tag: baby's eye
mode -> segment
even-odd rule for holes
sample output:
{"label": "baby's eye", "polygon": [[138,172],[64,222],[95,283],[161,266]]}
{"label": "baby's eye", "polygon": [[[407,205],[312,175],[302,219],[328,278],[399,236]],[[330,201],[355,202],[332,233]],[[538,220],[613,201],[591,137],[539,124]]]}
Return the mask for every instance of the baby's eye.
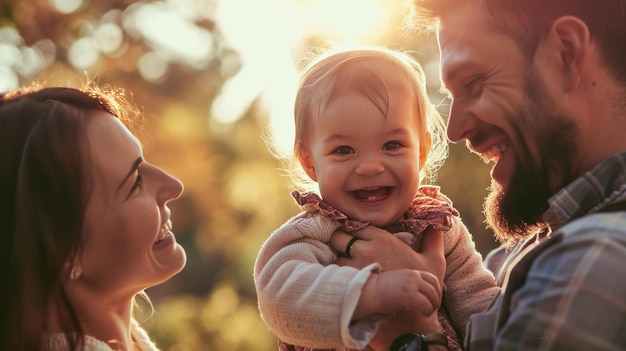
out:
{"label": "baby's eye", "polygon": [[389,141],[383,145],[383,150],[394,150],[399,148],[403,146],[399,141]]}
{"label": "baby's eye", "polygon": [[354,153],[354,151],[351,147],[343,145],[336,148],[333,153],[338,154],[349,154]]}
{"label": "baby's eye", "polygon": [[345,155],[354,153],[354,148],[353,150],[350,146],[344,145],[337,147],[333,152],[333,154]]}

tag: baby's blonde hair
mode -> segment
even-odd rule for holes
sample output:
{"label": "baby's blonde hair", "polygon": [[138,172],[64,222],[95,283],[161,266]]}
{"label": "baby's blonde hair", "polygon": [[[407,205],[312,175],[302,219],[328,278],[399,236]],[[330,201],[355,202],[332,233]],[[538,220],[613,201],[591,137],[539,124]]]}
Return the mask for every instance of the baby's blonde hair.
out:
{"label": "baby's blonde hair", "polygon": [[445,124],[436,108],[430,101],[426,91],[425,75],[419,63],[406,52],[378,46],[359,46],[350,48],[342,47],[331,48],[319,53],[303,67],[294,106],[295,136],[292,155],[282,158],[292,186],[300,191],[317,191],[317,184],[307,176],[302,167],[302,159],[309,143],[309,131],[315,118],[324,113],[325,109],[349,90],[357,91],[367,97],[386,116],[389,107],[391,88],[401,87],[415,100],[416,114],[419,118],[420,155],[427,155],[420,170],[420,181],[433,181],[437,171],[448,155],[448,145],[445,136]]}

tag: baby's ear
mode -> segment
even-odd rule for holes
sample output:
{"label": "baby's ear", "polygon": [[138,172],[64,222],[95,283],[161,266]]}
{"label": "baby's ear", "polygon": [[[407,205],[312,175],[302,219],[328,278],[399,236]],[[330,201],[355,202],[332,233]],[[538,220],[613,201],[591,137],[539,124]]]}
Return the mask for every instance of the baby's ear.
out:
{"label": "baby's ear", "polygon": [[299,158],[300,160],[301,165],[306,173],[313,181],[317,182],[317,177],[314,164],[312,158],[310,154],[306,152],[302,152]]}
{"label": "baby's ear", "polygon": [[430,151],[432,145],[432,141],[431,134],[429,133],[425,133],[425,134],[420,140],[419,155],[419,159],[420,169],[424,167],[427,158]]}

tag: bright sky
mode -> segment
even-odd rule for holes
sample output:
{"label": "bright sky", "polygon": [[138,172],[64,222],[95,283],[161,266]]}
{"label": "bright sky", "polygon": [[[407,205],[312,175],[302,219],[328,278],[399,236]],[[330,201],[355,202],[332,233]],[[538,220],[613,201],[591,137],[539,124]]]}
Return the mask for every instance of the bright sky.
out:
{"label": "bright sky", "polygon": [[312,37],[322,37],[336,42],[343,41],[352,41],[360,43],[375,43],[377,38],[388,28],[394,11],[399,11],[393,6],[399,1],[381,0],[221,0],[218,4],[217,16],[218,26],[229,42],[239,53],[244,66],[225,86],[223,92],[214,103],[211,112],[213,117],[224,123],[235,121],[247,110],[254,99],[261,96],[270,117],[269,128],[276,139],[281,152],[290,152],[293,141],[293,103],[297,78],[296,61],[305,40]]}
{"label": "bright sky", "polygon": [[[196,23],[204,20],[215,21],[231,47],[237,51],[242,64],[235,75],[225,85],[221,94],[211,106],[210,117],[223,126],[228,126],[249,109],[252,102],[260,97],[269,116],[269,129],[278,141],[279,151],[290,152],[293,140],[293,103],[297,78],[296,64],[307,40],[313,38],[335,42],[348,41],[373,45],[391,28],[398,26],[396,20],[402,0],[156,0],[135,2],[123,10],[111,10],[92,22],[80,21],[72,24],[84,34],[71,43],[68,52],[68,60],[77,70],[97,75],[103,56],[118,57],[125,51],[124,30],[130,35],[145,40],[148,48],[138,62],[139,72],[146,81],[158,82],[166,76],[170,63],[183,62],[197,69],[203,69],[219,49],[214,34]],[[55,60],[57,47],[50,40],[44,39],[27,47],[14,27],[0,27],[0,91],[18,87],[20,77],[27,78],[44,69]],[[61,13],[70,15],[85,4],[85,0],[47,0]],[[226,69],[234,70],[236,61],[221,64]]]}

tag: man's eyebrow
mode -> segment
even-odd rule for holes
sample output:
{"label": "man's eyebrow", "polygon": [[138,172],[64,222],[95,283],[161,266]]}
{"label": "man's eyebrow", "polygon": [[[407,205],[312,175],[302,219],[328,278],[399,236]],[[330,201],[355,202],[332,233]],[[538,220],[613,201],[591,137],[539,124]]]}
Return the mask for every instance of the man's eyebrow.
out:
{"label": "man's eyebrow", "polygon": [[446,86],[446,82],[449,83],[447,84],[452,83],[456,80],[460,73],[464,68],[465,67],[455,67],[447,71],[442,70],[441,75],[441,82],[442,88],[447,90]]}
{"label": "man's eyebrow", "polygon": [[140,157],[136,159],[131,167],[130,171],[128,173],[124,178],[118,187],[117,191],[119,191],[131,175],[137,170],[139,166],[143,161],[142,157]]}

